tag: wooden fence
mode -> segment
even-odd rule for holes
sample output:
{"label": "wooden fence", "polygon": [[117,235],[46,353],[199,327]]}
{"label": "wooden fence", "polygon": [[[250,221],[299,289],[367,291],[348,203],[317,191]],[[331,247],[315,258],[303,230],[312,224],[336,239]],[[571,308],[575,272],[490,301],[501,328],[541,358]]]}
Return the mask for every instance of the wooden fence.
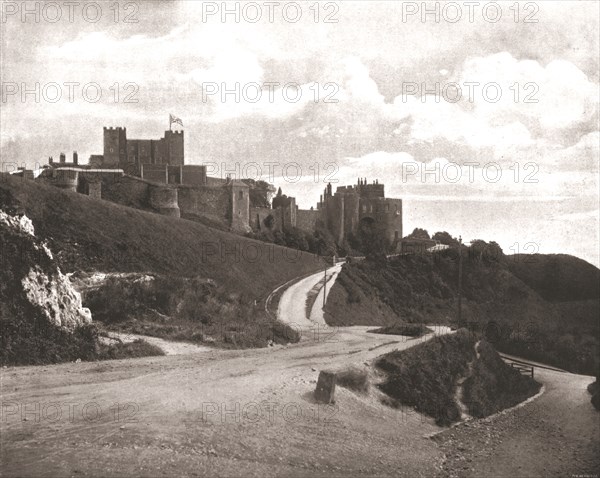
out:
{"label": "wooden fence", "polygon": [[517,369],[520,373],[524,375],[528,375],[532,378],[534,378],[534,367],[530,365],[523,364],[514,362],[510,362],[510,366],[515,369]]}

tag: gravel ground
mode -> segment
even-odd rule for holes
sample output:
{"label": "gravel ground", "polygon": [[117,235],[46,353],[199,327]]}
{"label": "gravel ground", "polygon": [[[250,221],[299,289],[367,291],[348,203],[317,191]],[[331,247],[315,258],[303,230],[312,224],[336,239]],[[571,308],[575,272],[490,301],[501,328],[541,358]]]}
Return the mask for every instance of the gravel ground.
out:
{"label": "gravel ground", "polygon": [[545,392],[536,399],[524,405],[483,420],[467,422],[435,436],[433,440],[439,444],[445,455],[444,464],[437,476],[464,477],[572,477],[580,476],[597,477],[600,469],[600,414],[592,407],[586,387],[594,378],[586,376],[536,369],[536,379],[544,384]]}

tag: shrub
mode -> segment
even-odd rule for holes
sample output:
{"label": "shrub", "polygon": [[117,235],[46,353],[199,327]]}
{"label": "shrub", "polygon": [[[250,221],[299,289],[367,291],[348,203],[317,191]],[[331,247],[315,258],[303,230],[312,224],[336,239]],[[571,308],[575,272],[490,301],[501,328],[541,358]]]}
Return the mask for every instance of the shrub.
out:
{"label": "shrub", "polygon": [[337,384],[343,387],[356,392],[365,393],[369,391],[369,380],[367,371],[356,368],[350,368],[336,373],[337,380]]}
{"label": "shrub", "polygon": [[94,319],[106,324],[112,329],[176,340],[195,342],[210,342],[229,348],[265,347],[271,342],[280,344],[299,341],[299,334],[287,325],[271,320],[262,307],[254,306],[251,299],[242,295],[229,293],[225,288],[216,286],[212,281],[198,277],[189,279],[169,276],[156,276],[154,280],[143,283],[133,283],[118,279],[108,280],[105,285],[87,294],[85,305],[91,309]]}
{"label": "shrub", "polygon": [[141,339],[138,339],[132,342],[112,344],[108,346],[102,345],[97,355],[97,359],[102,360],[122,359],[131,358],[136,358],[150,356],[161,356],[166,354],[160,348]]}
{"label": "shrub", "polygon": [[389,326],[371,330],[367,332],[382,334],[395,335],[400,335],[414,337],[420,337],[429,333],[432,331],[422,324],[397,324],[395,325]]}
{"label": "shrub", "polygon": [[435,418],[437,425],[447,425],[460,418],[460,410],[454,399],[457,380],[466,373],[468,364],[475,356],[473,339],[466,330],[462,329],[455,334],[437,337],[404,351],[397,351],[384,355],[376,362],[376,366],[388,374],[386,380],[378,386],[383,392],[405,405],[413,407],[418,411]]}
{"label": "shrub", "polygon": [[536,394],[541,387],[539,383],[529,377],[523,375],[517,370],[505,363],[491,345],[482,339],[478,346],[479,358],[473,365],[471,374],[464,383],[464,392],[463,397],[471,415],[479,418],[488,416],[501,410],[515,405]]}

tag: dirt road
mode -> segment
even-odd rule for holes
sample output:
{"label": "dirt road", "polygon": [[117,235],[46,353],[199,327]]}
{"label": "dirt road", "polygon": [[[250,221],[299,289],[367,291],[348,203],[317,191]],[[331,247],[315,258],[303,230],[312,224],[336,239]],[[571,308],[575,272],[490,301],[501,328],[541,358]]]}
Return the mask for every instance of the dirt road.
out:
{"label": "dirt road", "polygon": [[409,347],[421,340],[366,333],[369,327],[313,329],[306,316],[306,287],[310,290],[320,277],[304,283],[300,281],[281,297],[286,321],[295,321],[303,327],[303,340],[297,345],[240,351],[217,350],[132,360],[2,369],[1,457],[4,476],[316,476],[354,476],[358,475],[431,476],[442,455],[435,443],[423,437],[439,429],[432,422],[409,410],[400,411],[381,405],[378,391],[374,387],[368,395],[359,395],[338,387],[335,405],[319,405],[311,398],[320,369],[343,368],[351,364],[362,366],[387,351]]}
{"label": "dirt road", "polygon": [[444,432],[436,437],[447,457],[442,470],[438,470],[437,476],[474,477],[575,477],[580,476],[597,477],[600,464],[598,449],[600,442],[600,415],[589,402],[591,397],[585,388],[593,381],[592,377],[535,368],[536,380],[544,384],[545,391],[540,397],[525,405],[487,419],[473,421]]}
{"label": "dirt road", "polygon": [[[423,340],[367,333],[369,327],[317,328],[306,317],[306,300],[301,298],[318,280],[312,284],[299,282],[282,296],[284,320],[297,321],[304,317],[302,342],[294,345],[239,351],[214,350],[142,359],[1,369],[1,448],[2,476],[396,476],[424,477],[467,474],[479,476],[549,476],[572,470],[585,470],[592,461],[591,449],[599,440],[590,430],[598,423],[583,389],[587,379],[575,376],[563,385],[545,371],[539,375],[550,392],[522,408],[522,415],[511,412],[487,424],[471,423],[470,428],[458,427],[433,439],[425,438],[441,430],[435,424],[410,409],[398,410],[381,405],[379,391],[373,387],[365,396],[337,387],[335,405],[318,405],[312,398],[319,370],[343,368],[349,365],[364,366],[383,353],[409,347]],[[513,454],[519,452],[513,443],[529,454],[513,460]],[[381,379],[368,366],[373,382]],[[550,457],[546,463],[536,457],[543,454]]]}
{"label": "dirt road", "polygon": [[[325,328],[328,329],[323,317],[323,313],[322,309],[324,290],[322,282],[326,275],[327,285],[324,292],[328,296],[332,285],[340,271],[343,264],[338,264],[327,269],[326,273],[322,272],[317,273],[303,279],[294,284],[285,290],[279,302],[277,315],[279,320],[288,324],[301,333],[302,340],[305,340],[312,335],[312,331]],[[312,292],[316,294],[316,298],[308,311],[307,309],[307,299]]]}

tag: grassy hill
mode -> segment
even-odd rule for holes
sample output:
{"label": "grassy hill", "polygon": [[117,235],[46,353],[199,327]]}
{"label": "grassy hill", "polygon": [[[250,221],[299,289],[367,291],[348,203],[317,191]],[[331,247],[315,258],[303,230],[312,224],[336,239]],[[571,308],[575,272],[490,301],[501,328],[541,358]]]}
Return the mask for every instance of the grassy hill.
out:
{"label": "grassy hill", "polygon": [[519,254],[506,257],[509,270],[546,300],[553,302],[579,301],[600,298],[600,270],[594,266],[583,260],[573,256],[562,254],[536,254],[532,255]]}
{"label": "grassy hill", "polygon": [[187,277],[199,276],[213,279],[220,284],[226,284],[229,290],[255,297],[263,297],[279,284],[299,275],[320,269],[323,264],[320,258],[312,254],[265,243],[211,228],[196,222],[163,216],[107,202],[24,179],[2,174],[0,178],[0,205],[14,202],[32,219],[37,235],[48,240],[50,248],[57,254],[64,271],[150,272]]}
{"label": "grassy hill", "polygon": [[[503,256],[490,260],[468,252],[463,250],[463,291],[462,324],[482,334],[500,350],[548,363],[576,372],[594,374],[598,366],[600,335],[598,316],[600,300],[593,293],[593,281],[599,271],[584,261],[568,256],[536,256],[538,264],[551,264],[528,270],[526,259]],[[331,291],[326,310],[326,319],[330,325],[375,325],[392,326],[399,323],[455,323],[457,316],[457,292],[458,265],[456,250],[448,250],[433,254],[401,256],[386,260],[369,260],[344,265],[338,280]],[[547,300],[540,292],[548,292],[547,284],[563,289],[559,298],[568,300]],[[563,275],[546,279],[546,271],[557,267],[564,271]],[[569,285],[569,281],[582,282],[578,287]],[[584,286],[582,281],[592,281],[592,287]],[[581,267],[581,275],[576,271]]]}
{"label": "grassy hill", "polygon": [[0,174],[0,208],[9,208],[24,213],[32,220],[37,237],[47,242],[63,272],[90,273],[97,271],[111,273],[135,272],[149,274],[155,279],[144,286],[113,278],[84,298],[84,305],[91,309],[95,321],[100,320],[112,329],[133,331],[165,337],[174,337],[197,341],[209,340],[211,344],[233,347],[266,346],[269,340],[288,341],[294,335],[265,316],[261,301],[277,286],[297,276],[322,269],[322,258],[308,253],[258,241],[212,228],[197,222],[164,216],[96,199],[17,177]]}

